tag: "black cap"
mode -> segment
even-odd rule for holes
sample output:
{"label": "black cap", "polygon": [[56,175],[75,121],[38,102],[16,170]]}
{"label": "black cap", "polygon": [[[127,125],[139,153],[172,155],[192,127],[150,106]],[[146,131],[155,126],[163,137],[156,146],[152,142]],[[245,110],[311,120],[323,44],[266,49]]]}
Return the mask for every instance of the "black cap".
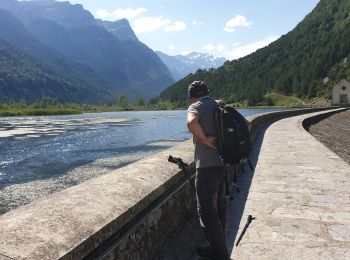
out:
{"label": "black cap", "polygon": [[197,98],[209,94],[209,90],[206,85],[203,81],[193,81],[188,87],[188,97]]}

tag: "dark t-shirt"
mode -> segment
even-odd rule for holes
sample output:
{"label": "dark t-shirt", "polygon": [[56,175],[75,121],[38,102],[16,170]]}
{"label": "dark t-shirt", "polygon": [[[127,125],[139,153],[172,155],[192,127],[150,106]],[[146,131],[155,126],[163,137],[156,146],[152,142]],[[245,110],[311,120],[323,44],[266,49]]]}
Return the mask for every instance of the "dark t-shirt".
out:
{"label": "dark t-shirt", "polygon": [[[189,106],[187,113],[196,113],[198,117],[200,124],[206,136],[218,137],[217,128],[215,118],[215,113],[218,108],[217,102],[209,97],[201,97],[194,103]],[[195,156],[196,168],[202,168],[216,166],[221,166],[218,151],[199,142],[193,138],[193,140],[195,147]]]}

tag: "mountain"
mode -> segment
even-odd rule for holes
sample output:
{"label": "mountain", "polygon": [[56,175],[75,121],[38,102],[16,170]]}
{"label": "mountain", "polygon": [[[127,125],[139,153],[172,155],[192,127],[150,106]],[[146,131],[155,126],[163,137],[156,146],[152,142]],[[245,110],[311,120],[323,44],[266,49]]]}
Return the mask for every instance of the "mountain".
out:
{"label": "mountain", "polygon": [[218,58],[208,54],[204,54],[195,52],[192,52],[186,55],[182,55],[170,56],[159,51],[156,51],[156,53],[167,67],[168,67],[173,76],[176,80],[180,80],[189,74],[195,72],[199,69],[205,69],[216,68],[223,65],[226,60],[225,58]]}
{"label": "mountain", "polygon": [[[5,9],[18,19],[29,34],[28,38],[33,38],[48,49],[65,58],[65,62],[69,61],[80,64],[81,68],[89,69],[97,80],[104,83],[102,87],[113,95],[123,92],[132,98],[142,96],[148,99],[158,94],[175,81],[169,71],[154,52],[138,40],[127,21],[123,20],[110,23],[96,19],[80,5],[73,5],[68,2],[60,2],[52,0],[19,1],[13,0],[0,0],[0,8]],[[20,42],[13,40],[11,44],[24,50],[28,50],[43,59],[50,59],[51,54],[39,52],[32,46],[19,46],[27,40]],[[1,30],[0,38],[4,38]]]}
{"label": "mountain", "polygon": [[42,97],[47,97],[56,98],[61,102],[97,103],[111,101],[109,93],[88,84],[83,84],[82,80],[66,73],[54,65],[41,60],[26,53],[16,48],[4,41],[0,39],[0,102],[5,102],[18,101],[23,99],[30,103]]}
{"label": "mountain", "polygon": [[230,102],[245,101],[249,104],[256,104],[262,102],[265,94],[269,92],[274,92],[286,95],[292,95],[300,97],[330,96],[331,83],[324,84],[324,78],[328,77],[329,82],[334,82],[343,77],[350,79],[350,65],[349,61],[350,53],[350,0],[321,0],[310,14],[305,17],[293,30],[269,45],[245,57],[236,60],[224,62],[224,65],[214,70],[200,70],[176,83],[162,93],[159,99],[182,103],[186,92],[187,85],[194,80],[204,80],[212,91],[214,97],[222,98]]}
{"label": "mountain", "polygon": [[[110,101],[110,93],[103,88],[105,82],[97,77],[92,70],[79,64],[69,60],[52,50],[42,44],[32,36],[21,23],[7,11],[0,9],[0,32],[2,64],[0,81],[1,101],[8,100],[19,100],[23,98],[30,102],[45,95],[55,97],[54,92],[50,91],[49,88],[54,88],[59,92],[58,86],[62,86],[62,93],[57,93],[56,96],[62,102],[82,102],[97,103]],[[30,95],[25,87],[30,85],[35,85],[37,89],[45,89],[45,91],[39,91]],[[63,93],[68,93],[64,89],[69,88],[71,92],[77,92],[73,95],[64,96]],[[33,64],[33,70],[30,69],[30,64]],[[22,72],[29,72],[24,75],[20,75]],[[33,75],[28,79],[27,75]],[[11,82],[12,88],[8,85]],[[53,85],[48,86],[49,82]],[[37,95],[39,92],[43,95]],[[6,70],[9,74],[5,74]],[[39,78],[40,74],[43,78]],[[11,89],[14,91],[12,94]]]}
{"label": "mountain", "polygon": [[[133,83],[130,87],[134,93],[139,93],[138,96],[143,96],[147,98],[153,97],[157,95],[167,87],[176,81],[175,80],[168,69],[154,51],[138,40],[129,23],[126,19],[123,19],[113,22],[104,21],[100,22],[104,27],[114,38],[122,43],[120,49],[124,52],[126,57],[124,61],[123,67],[129,77],[133,78]],[[147,88],[144,88],[142,93],[137,89],[143,86]]]}

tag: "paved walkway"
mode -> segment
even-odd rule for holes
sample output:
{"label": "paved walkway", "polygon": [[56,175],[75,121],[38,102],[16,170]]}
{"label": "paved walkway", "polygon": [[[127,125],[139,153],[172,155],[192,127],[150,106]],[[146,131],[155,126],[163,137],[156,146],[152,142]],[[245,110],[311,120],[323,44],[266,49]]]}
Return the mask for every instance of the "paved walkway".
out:
{"label": "paved walkway", "polygon": [[[350,166],[303,129],[301,122],[311,114],[280,120],[273,124],[260,134],[253,157],[256,168],[254,175],[248,171],[244,174],[239,174],[238,179],[241,190],[241,194],[234,194],[235,200],[231,202],[230,213],[230,222],[228,238],[228,243],[232,258],[236,260],[253,259],[350,259]],[[248,215],[255,217],[237,248],[234,246],[247,220]]]}

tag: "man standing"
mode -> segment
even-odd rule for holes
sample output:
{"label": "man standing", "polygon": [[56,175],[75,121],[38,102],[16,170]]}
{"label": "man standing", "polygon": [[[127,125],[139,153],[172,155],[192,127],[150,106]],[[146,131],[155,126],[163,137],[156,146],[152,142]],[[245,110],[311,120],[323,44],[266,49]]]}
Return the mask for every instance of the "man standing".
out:
{"label": "man standing", "polygon": [[225,260],[229,259],[226,243],[226,232],[228,216],[227,209],[227,198],[225,198],[225,178],[223,168],[218,151],[216,115],[218,108],[217,102],[208,96],[209,91],[204,82],[200,81],[195,81],[188,86],[188,97],[192,103],[189,107],[187,113],[187,125],[189,130],[193,135],[193,139],[195,147],[196,179],[195,183],[196,185],[197,207],[200,224],[205,233],[209,243],[209,247],[205,248],[198,248],[198,253],[202,256],[206,256],[211,259],[220,260]]}

